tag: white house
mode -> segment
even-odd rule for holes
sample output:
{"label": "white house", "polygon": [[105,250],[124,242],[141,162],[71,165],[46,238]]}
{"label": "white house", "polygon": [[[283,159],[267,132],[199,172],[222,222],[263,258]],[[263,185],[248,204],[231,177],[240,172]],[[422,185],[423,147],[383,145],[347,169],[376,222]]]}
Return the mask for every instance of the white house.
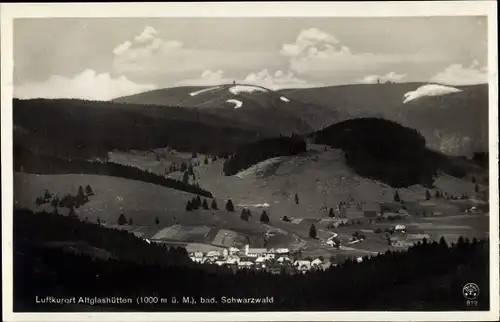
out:
{"label": "white house", "polygon": [[255,263],[265,263],[267,260],[268,259],[264,256],[259,256],[255,261]]}
{"label": "white house", "polygon": [[229,254],[232,255],[238,254],[240,250],[239,249],[234,247],[230,247],[229,250]]}
{"label": "white house", "polygon": [[213,257],[213,258],[217,257],[221,257],[221,253],[218,251],[209,251],[206,256],[207,257]]}
{"label": "white house", "polygon": [[277,260],[279,263],[290,262],[291,262],[291,259],[287,256],[282,256],[277,259]]}
{"label": "white house", "polygon": [[231,255],[226,258],[226,264],[238,264],[240,262],[240,258],[239,257],[235,255]]}
{"label": "white house", "polygon": [[287,254],[291,251],[287,248],[280,248],[276,249],[276,252],[281,255],[286,254]]}
{"label": "white house", "polygon": [[311,262],[307,260],[298,260],[294,262],[294,266],[297,267],[298,270],[305,271],[310,269],[311,267]]}
{"label": "white house", "polygon": [[360,263],[363,261],[363,258],[361,257],[357,257],[356,260],[359,264]]}
{"label": "white house", "polygon": [[398,224],[394,226],[394,231],[398,231],[404,233],[406,229],[406,226],[401,224]]}
{"label": "white house", "polygon": [[266,254],[267,254],[267,249],[263,248],[250,248],[249,245],[245,245],[245,256],[251,257],[255,257],[262,256]]}
{"label": "white house", "polygon": [[316,267],[320,266],[323,262],[318,258],[315,259],[311,262],[311,266]]}
{"label": "white house", "polygon": [[249,268],[253,266],[253,263],[249,261],[241,261],[238,263],[238,267],[241,268]]}

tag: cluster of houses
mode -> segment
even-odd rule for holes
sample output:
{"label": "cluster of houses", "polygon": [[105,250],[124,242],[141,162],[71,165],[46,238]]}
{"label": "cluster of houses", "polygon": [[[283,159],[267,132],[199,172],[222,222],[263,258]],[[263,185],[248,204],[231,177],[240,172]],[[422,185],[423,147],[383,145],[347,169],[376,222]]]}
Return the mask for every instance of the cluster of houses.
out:
{"label": "cluster of houses", "polygon": [[226,248],[221,251],[207,251],[209,252],[194,251],[189,253],[190,259],[195,262],[205,264],[215,264],[221,266],[227,266],[238,269],[249,269],[264,270],[272,272],[280,272],[284,268],[295,271],[304,272],[313,269],[325,269],[329,267],[331,263],[326,263],[319,258],[311,260],[293,260],[290,255],[290,250],[287,248],[266,249],[268,248],[252,248],[246,245],[242,250],[234,247]]}

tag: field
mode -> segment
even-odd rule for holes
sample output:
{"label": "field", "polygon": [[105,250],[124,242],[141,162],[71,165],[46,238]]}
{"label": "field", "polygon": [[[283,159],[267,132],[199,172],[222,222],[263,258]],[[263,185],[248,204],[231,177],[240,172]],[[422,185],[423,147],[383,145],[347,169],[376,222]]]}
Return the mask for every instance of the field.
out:
{"label": "field", "polygon": [[[375,221],[370,223],[359,208],[369,204],[381,204],[388,214],[396,215],[402,204],[393,201],[396,190],[379,182],[358,176],[346,165],[342,151],[326,148],[320,145],[309,145],[307,152],[297,156],[273,158],[260,163],[233,176],[224,176],[222,172],[223,158],[204,164],[205,156],[200,154],[194,160],[190,153],[180,153],[166,149],[150,151],[113,152],[109,154],[111,161],[136,167],[163,175],[171,163],[193,162],[196,181],[203,187],[214,194],[219,210],[205,210],[185,211],[186,203],[195,197],[188,193],[132,180],[88,175],[37,175],[15,173],[15,186],[16,206],[38,210],[44,208],[50,211],[50,206],[37,207],[34,202],[46,189],[61,196],[68,193],[76,194],[79,185],[85,186],[90,183],[95,193],[88,203],[76,210],[78,216],[95,222],[98,218],[111,228],[126,229],[143,238],[161,239],[188,245],[204,244],[208,247],[242,247],[246,244],[256,247],[287,247],[293,250],[301,250],[303,256],[321,256],[328,258],[333,255],[339,260],[354,256],[370,256],[390,249],[397,250],[404,246],[390,246],[384,232],[377,234],[376,229],[391,229],[397,224],[404,224],[407,228],[407,236],[391,236],[404,242],[415,242],[423,238],[438,239],[442,236],[453,242],[460,235],[470,238],[487,236],[489,217],[481,213],[464,213],[465,209],[475,205],[488,209],[476,201],[466,200],[451,201],[442,199],[425,200],[426,187],[417,185],[397,190],[405,205],[407,214],[397,221]],[[467,178],[459,179],[442,174],[434,181],[434,187],[444,193],[459,196],[466,194],[471,197],[480,198],[480,194],[474,191],[475,185]],[[347,219],[356,219],[354,224],[329,229],[328,210],[335,207],[341,202],[348,204]],[[334,233],[341,242],[341,248],[337,249],[324,244]],[[134,221],[132,225],[117,225],[117,219],[121,212]],[[247,223],[239,218],[242,208],[251,209],[252,216]],[[352,235],[356,232],[366,235],[365,241],[352,243]],[[264,208],[268,214],[271,223],[262,225],[259,220]],[[229,198],[235,206],[235,213],[228,212],[223,208]],[[316,227],[318,239],[309,238],[309,230],[312,224]],[[182,173],[178,171],[166,175],[175,179],[182,179]],[[283,216],[289,217],[293,222],[281,221]],[[300,201],[295,203],[295,193]]]}

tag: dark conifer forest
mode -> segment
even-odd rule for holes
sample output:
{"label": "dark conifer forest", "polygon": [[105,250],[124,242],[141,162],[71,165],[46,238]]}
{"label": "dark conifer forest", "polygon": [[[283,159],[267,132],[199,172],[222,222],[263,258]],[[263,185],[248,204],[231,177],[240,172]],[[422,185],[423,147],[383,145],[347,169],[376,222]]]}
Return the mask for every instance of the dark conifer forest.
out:
{"label": "dark conifer forest", "polygon": [[359,118],[337,123],[311,135],[317,144],[325,144],[335,148],[342,149],[345,153],[347,164],[361,176],[384,182],[394,187],[405,187],[415,184],[432,185],[433,179],[439,171],[458,177],[464,176],[466,172],[463,164],[459,163],[452,158],[426,148],[424,137],[415,130],[403,126],[395,122],[378,118]]}
{"label": "dark conifer forest", "polygon": [[233,175],[258,163],[267,159],[279,156],[286,156],[295,155],[306,151],[306,142],[298,136],[294,136],[290,137],[282,137],[262,140],[241,146],[234,155],[230,156],[224,163],[223,171],[225,175]]}
{"label": "dark conifer forest", "polygon": [[64,158],[81,158],[106,157],[108,151],[133,149],[144,150],[168,146],[179,151],[194,151],[215,155],[224,155],[234,152],[240,144],[254,141],[264,134],[249,126],[208,113],[202,113],[195,109],[131,104],[120,104],[113,102],[102,102],[71,99],[43,99],[23,100],[13,99],[13,119],[15,126],[15,143],[51,155]]}

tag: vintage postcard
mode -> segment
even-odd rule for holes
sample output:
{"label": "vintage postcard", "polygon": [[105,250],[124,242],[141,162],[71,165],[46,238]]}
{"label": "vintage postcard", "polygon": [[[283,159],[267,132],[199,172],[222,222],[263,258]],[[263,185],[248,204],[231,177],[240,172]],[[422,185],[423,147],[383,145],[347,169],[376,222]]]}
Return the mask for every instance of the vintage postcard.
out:
{"label": "vintage postcard", "polygon": [[455,321],[491,321],[499,319],[498,104],[497,10],[495,1],[447,1],[443,2],[135,3],[1,4],[3,320],[8,321]]}

